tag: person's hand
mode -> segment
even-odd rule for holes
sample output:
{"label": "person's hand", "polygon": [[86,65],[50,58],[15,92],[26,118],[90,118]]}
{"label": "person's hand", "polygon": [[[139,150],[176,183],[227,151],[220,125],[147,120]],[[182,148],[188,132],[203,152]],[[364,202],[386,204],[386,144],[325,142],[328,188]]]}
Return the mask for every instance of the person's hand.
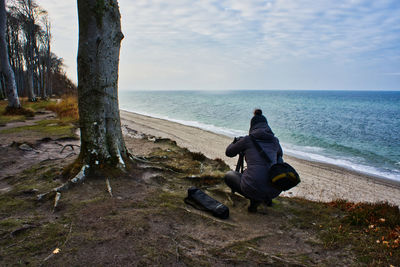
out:
{"label": "person's hand", "polygon": [[234,139],[232,143],[234,144],[242,138],[243,137],[234,137]]}

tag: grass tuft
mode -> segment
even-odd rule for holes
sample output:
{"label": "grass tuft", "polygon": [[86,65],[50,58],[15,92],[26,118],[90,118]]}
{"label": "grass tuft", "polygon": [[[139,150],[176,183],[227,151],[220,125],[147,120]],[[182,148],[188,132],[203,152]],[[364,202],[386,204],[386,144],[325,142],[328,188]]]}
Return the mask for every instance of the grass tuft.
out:
{"label": "grass tuft", "polygon": [[79,117],[78,108],[78,104],[77,97],[75,96],[67,96],[62,98],[62,100],[57,103],[53,103],[47,106],[46,109],[50,110],[56,113],[59,118],[63,120],[65,120],[78,121]]}
{"label": "grass tuft", "polygon": [[29,108],[22,108],[24,107],[18,108],[14,108],[6,106],[5,111],[4,111],[3,115],[10,116],[19,116],[34,117],[35,112],[33,109]]}

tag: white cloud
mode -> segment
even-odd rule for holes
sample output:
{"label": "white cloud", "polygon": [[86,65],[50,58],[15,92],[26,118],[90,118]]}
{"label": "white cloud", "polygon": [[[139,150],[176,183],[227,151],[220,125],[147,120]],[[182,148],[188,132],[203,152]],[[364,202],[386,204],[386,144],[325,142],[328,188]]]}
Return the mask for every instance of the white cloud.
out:
{"label": "white cloud", "polygon": [[[271,72],[271,67],[275,65],[284,72],[283,63],[287,66],[313,62],[301,67],[309,69],[308,73],[320,73],[311,66],[323,64],[337,74],[343,73],[332,68],[342,68],[344,64],[352,66],[352,70],[363,69],[363,74],[375,68],[381,72],[394,73],[400,66],[399,58],[400,50],[400,7],[397,0],[368,1],[364,0],[313,1],[309,0],[204,0],[200,1],[180,0],[119,0],[122,17],[122,25],[125,38],[122,43],[120,82],[127,87],[134,71],[137,87],[152,87],[149,77],[161,80],[170,87],[179,87],[184,80],[191,87],[190,80],[199,87],[205,87],[218,80],[217,84],[230,88],[239,83],[245,84],[247,77],[260,70],[265,70],[258,79],[264,88],[269,87],[264,76],[272,75],[281,76]],[[75,67],[77,32],[76,1],[61,1],[39,0],[40,4],[49,10],[53,21],[54,36],[57,55],[65,57],[68,66]],[[297,84],[295,80],[304,80],[293,76],[293,85]],[[216,79],[219,73],[221,79]]]}

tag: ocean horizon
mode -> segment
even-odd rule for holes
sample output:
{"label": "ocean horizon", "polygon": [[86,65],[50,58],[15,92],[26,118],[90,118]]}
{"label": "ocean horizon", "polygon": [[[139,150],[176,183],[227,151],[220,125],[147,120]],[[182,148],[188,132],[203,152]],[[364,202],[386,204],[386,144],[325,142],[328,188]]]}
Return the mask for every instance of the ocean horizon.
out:
{"label": "ocean horizon", "polygon": [[144,115],[176,122],[232,137],[247,135],[250,121],[254,108],[261,108],[271,128],[280,141],[285,154],[312,161],[331,164],[351,170],[373,176],[400,182],[400,91],[339,91],[291,90],[234,90],[230,91],[119,91],[120,109]]}

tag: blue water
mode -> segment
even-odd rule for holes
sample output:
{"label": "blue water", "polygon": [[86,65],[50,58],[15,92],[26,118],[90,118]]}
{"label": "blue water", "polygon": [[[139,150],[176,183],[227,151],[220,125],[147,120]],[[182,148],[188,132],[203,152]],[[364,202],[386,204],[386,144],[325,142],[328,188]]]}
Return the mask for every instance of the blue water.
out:
{"label": "blue water", "polygon": [[121,91],[119,99],[121,109],[170,120],[194,126],[233,137],[243,135],[247,133],[254,108],[261,108],[276,136],[280,139],[285,153],[305,159],[333,164],[357,171],[394,180],[400,181],[400,92],[340,91],[222,91],[218,92],[182,91]]}

